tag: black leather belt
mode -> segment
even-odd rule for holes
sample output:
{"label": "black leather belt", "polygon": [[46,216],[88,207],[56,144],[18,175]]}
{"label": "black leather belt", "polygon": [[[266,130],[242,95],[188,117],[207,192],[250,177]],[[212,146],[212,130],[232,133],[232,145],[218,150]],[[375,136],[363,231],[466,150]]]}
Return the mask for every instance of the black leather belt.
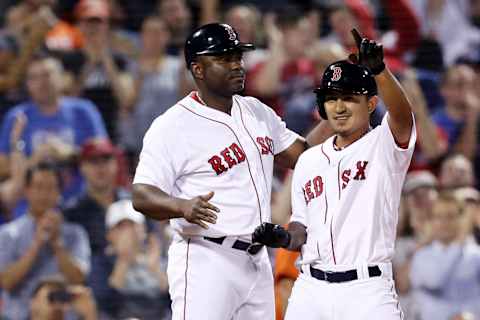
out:
{"label": "black leather belt", "polygon": [[[233,243],[232,248],[248,252],[250,254],[254,255],[258,253],[263,247],[263,245],[261,244],[253,244],[239,240],[237,240]],[[204,237],[204,239],[218,244],[222,245],[226,237],[213,238],[211,237]]]}
{"label": "black leather belt", "polygon": [[[358,278],[357,270],[354,269],[342,272],[338,272],[324,271],[314,268],[310,266],[310,272],[311,276],[319,280],[335,283],[345,282],[350,281],[357,280]],[[377,266],[369,266],[368,271],[369,277],[376,277],[381,276],[381,269]]]}

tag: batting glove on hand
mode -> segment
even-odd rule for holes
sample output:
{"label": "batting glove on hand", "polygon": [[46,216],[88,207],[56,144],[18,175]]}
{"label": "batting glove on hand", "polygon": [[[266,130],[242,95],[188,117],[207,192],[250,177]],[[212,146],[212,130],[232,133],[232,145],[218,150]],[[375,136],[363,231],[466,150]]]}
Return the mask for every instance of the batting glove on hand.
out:
{"label": "batting glove on hand", "polygon": [[265,222],[258,226],[255,230],[252,236],[252,243],[260,243],[273,248],[277,248],[281,247],[285,248],[289,246],[291,239],[291,235],[286,229],[279,225]]}
{"label": "batting glove on hand", "polygon": [[380,44],[378,44],[374,41],[367,38],[362,38],[358,31],[354,28],[351,32],[355,40],[358,50],[358,58],[355,54],[350,55],[350,58],[353,62],[366,67],[375,75],[377,75],[385,69],[385,65],[383,61],[384,55],[383,50],[383,46]]}

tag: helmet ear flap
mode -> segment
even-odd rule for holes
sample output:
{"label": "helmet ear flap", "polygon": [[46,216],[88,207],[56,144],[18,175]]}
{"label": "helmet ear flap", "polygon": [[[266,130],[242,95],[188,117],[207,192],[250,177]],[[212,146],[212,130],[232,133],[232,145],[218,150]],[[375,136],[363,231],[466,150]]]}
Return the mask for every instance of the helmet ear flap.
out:
{"label": "helmet ear flap", "polygon": [[318,110],[320,115],[322,119],[327,120],[327,117],[324,105],[325,100],[324,95],[323,93],[319,92],[317,92],[316,95],[316,101]]}

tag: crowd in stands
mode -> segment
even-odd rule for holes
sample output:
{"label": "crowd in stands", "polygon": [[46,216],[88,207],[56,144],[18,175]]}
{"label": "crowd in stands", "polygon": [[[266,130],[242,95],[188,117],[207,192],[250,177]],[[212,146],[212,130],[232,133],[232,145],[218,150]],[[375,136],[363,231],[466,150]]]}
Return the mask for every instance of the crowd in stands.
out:
{"label": "crowd in stands", "polygon": [[[280,0],[3,0],[0,6],[0,319],[13,320],[39,319],[170,319],[170,302],[166,277],[167,250],[172,233],[167,222],[150,220],[133,210],[130,199],[130,184],[142,146],[143,135],[154,119],[196,87],[184,63],[183,47],[186,37],[199,25],[220,20],[231,25],[238,31],[242,41],[255,43],[257,50],[243,54],[247,74],[245,94],[255,96],[275,110],[292,130],[304,135],[320,121],[313,90],[318,84],[326,66],[335,60],[345,59],[355,46],[349,31],[355,26],[363,34],[384,44],[386,63],[399,78],[412,102],[418,138],[413,160],[404,185],[398,223],[396,254],[393,261],[395,282],[406,320],[461,320],[480,319],[480,160],[479,136],[480,94],[480,0],[308,0],[302,1]],[[271,251],[275,275],[277,319],[282,319],[293,283],[298,274],[295,264],[298,254],[280,249]],[[272,197],[272,215],[275,223],[288,223],[290,211],[289,172],[277,170]],[[380,105],[372,117],[371,125],[376,126],[386,110]]]}

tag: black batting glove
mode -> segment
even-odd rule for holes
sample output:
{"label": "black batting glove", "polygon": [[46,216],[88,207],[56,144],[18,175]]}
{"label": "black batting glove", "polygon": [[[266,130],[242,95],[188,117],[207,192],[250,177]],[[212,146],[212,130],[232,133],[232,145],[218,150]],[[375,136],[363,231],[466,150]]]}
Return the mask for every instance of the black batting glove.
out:
{"label": "black batting glove", "polygon": [[350,59],[353,62],[366,67],[375,75],[377,75],[385,69],[385,65],[383,61],[384,57],[383,48],[382,44],[378,44],[374,41],[367,38],[362,38],[358,31],[354,28],[351,32],[355,40],[358,50],[358,56],[354,55],[355,54],[350,55]]}
{"label": "black batting glove", "polygon": [[257,227],[252,235],[252,243],[260,243],[273,248],[277,248],[281,247],[286,248],[289,246],[291,239],[291,235],[286,229],[279,225],[265,222]]}

